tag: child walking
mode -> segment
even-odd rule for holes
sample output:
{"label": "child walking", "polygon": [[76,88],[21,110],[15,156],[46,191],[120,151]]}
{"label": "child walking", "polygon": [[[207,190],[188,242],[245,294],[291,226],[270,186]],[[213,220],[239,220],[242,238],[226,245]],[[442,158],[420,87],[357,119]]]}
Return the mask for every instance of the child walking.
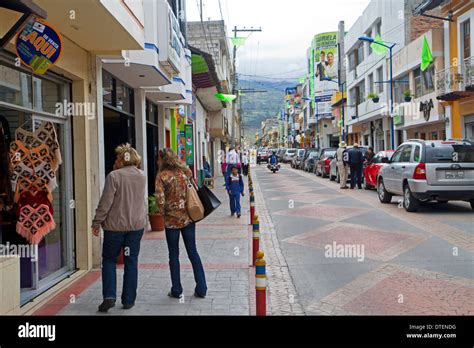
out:
{"label": "child walking", "polygon": [[237,214],[237,218],[241,218],[240,196],[244,196],[244,185],[242,175],[238,173],[238,169],[237,166],[233,166],[231,170],[231,174],[229,176],[226,181],[226,186],[229,196],[230,200],[230,204],[231,216]]}

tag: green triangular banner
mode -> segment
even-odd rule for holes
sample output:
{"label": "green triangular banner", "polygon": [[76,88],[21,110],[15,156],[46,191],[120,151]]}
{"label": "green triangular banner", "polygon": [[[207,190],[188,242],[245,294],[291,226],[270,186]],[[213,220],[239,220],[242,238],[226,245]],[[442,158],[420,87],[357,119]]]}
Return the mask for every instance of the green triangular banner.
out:
{"label": "green triangular banner", "polygon": [[380,55],[385,55],[387,52],[387,47],[381,45],[384,44],[385,44],[381,38],[382,37],[378,34],[377,34],[374,40],[374,44],[373,42],[370,46],[375,54]]}
{"label": "green triangular banner", "polygon": [[241,46],[245,45],[246,41],[246,38],[244,37],[234,37],[230,39],[233,45],[238,47]]}
{"label": "green triangular banner", "polygon": [[218,93],[214,95],[216,96],[215,97],[221,101],[226,102],[230,102],[234,101],[237,97],[236,95],[232,95],[226,94]]}
{"label": "green triangular banner", "polygon": [[421,71],[425,71],[433,61],[433,58],[432,53],[427,40],[426,36],[424,36],[421,57]]}

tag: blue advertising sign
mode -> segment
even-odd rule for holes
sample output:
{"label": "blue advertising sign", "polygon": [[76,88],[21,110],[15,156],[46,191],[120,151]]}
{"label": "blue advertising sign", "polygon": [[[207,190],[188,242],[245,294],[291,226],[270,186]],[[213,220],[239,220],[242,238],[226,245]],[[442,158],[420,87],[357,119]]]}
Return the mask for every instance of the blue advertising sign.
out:
{"label": "blue advertising sign", "polygon": [[18,35],[16,41],[16,50],[18,56],[24,64],[31,68],[34,73],[39,74],[43,74],[60,59],[62,51],[62,41],[60,33],[53,28],[48,23],[41,19],[34,18],[28,22],[24,28]]}

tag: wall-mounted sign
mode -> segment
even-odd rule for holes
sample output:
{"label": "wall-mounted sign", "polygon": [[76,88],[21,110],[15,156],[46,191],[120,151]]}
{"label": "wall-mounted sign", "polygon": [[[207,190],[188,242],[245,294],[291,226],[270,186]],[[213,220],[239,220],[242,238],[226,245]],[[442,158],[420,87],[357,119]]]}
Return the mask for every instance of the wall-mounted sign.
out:
{"label": "wall-mounted sign", "polygon": [[185,127],[186,148],[186,164],[189,165],[194,165],[194,151],[193,124],[186,124]]}
{"label": "wall-mounted sign", "polygon": [[62,51],[62,41],[60,33],[53,28],[44,20],[36,18],[32,18],[18,35],[16,41],[16,50],[18,56],[24,64],[31,68],[35,74],[43,74],[60,59]]}
{"label": "wall-mounted sign", "polygon": [[420,102],[420,112],[424,113],[423,114],[424,119],[427,121],[430,119],[431,111],[434,107],[434,105],[432,99],[428,100],[430,101]]}

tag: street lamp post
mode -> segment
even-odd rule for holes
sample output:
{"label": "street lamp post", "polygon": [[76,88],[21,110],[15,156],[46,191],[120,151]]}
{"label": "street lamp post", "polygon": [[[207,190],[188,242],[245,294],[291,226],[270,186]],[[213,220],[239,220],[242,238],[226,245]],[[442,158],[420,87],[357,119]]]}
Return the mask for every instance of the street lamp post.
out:
{"label": "street lamp post", "polygon": [[393,118],[394,104],[393,95],[394,91],[393,74],[393,49],[396,45],[395,43],[391,45],[387,45],[381,42],[376,41],[372,38],[363,36],[364,37],[359,37],[359,40],[380,45],[389,49],[390,55],[390,81],[389,79],[390,87],[390,121],[391,143],[391,149],[393,150],[395,149],[394,132],[394,123]]}

